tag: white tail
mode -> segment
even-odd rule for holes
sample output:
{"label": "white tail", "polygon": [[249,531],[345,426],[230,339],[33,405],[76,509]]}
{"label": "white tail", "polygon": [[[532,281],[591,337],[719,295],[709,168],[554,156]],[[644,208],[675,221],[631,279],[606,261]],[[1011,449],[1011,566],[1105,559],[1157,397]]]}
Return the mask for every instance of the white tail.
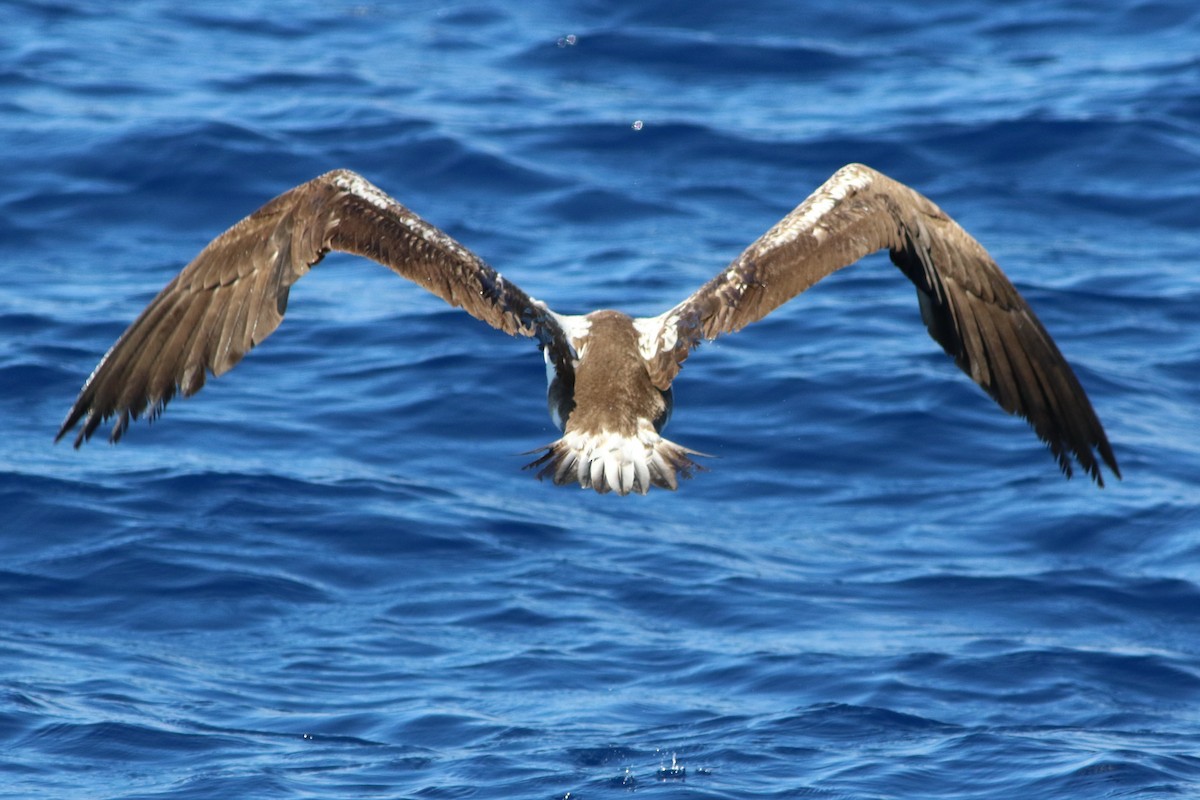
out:
{"label": "white tail", "polygon": [[545,451],[539,458],[527,465],[526,469],[540,468],[537,474],[538,479],[551,478],[556,485],[579,484],[581,488],[591,488],[601,494],[613,491],[620,495],[636,492],[645,495],[652,486],[673,490],[677,489],[679,477],[690,478],[694,470],[704,468],[689,457],[706,455],[681,446],[660,436],[649,423],[643,423],[637,437],[631,438],[608,432],[590,435],[570,430],[562,438],[534,452]]}

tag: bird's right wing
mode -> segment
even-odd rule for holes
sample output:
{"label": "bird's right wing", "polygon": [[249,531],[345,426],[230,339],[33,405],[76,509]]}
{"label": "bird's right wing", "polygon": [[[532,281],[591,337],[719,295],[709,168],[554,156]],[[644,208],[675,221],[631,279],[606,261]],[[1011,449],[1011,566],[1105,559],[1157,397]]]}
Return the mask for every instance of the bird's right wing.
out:
{"label": "bird's right wing", "polygon": [[1120,475],[1110,444],[1082,386],[1039,319],[983,247],[936,205],[918,192],[863,165],[853,164],[839,170],[799,206],[753,243],[727,268],[678,305],[644,326],[643,354],[657,386],[668,387],[690,350],[702,340],[738,330],[760,319],[827,276],[876,251],[888,248],[892,260],[916,287],[922,316],[930,334],[951,358],[1007,412],[1023,416],[1050,447],[1064,473],[1070,476],[1072,454],[1089,475],[1103,486],[1096,450],[1115,475]]}

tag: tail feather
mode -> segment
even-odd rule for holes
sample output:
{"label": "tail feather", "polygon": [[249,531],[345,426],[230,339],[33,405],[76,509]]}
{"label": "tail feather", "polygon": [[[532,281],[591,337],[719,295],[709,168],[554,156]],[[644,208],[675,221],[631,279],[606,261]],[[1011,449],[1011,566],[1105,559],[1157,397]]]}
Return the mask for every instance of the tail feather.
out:
{"label": "tail feather", "polygon": [[644,495],[654,486],[675,491],[680,477],[691,478],[694,471],[705,469],[689,457],[707,455],[679,445],[662,437],[648,423],[636,438],[607,432],[588,434],[569,430],[562,438],[533,452],[542,452],[541,456],[524,468],[537,470],[538,480],[549,478],[558,486],[576,483],[583,489],[591,488],[602,494],[612,491],[620,495],[636,492]]}

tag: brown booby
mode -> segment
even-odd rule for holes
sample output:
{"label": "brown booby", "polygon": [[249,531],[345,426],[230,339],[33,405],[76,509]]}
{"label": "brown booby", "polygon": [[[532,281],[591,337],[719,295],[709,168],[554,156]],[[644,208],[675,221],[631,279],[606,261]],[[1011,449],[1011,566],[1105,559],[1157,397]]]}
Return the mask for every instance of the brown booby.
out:
{"label": "brown booby", "polygon": [[864,165],[852,164],[843,168],[690,297],[656,317],[634,319],[616,310],[599,310],[583,316],[562,315],[525,293],[444,232],[431,225],[353,171],[332,170],[277,197],[215,239],[155,297],[106,354],[87,381],[57,435],[56,442],[82,420],[74,447],[89,439],[104,419],[116,416],[109,441],[118,442],[133,418],[157,416],[178,390],[191,396],[204,385],[208,372],[219,377],[277,328],[284,316],[290,287],[333,249],[373,259],[506,334],[535,337],[547,363],[549,413],[563,434],[528,466],[558,485],[575,483],[598,492],[645,493],[653,486],[672,489],[697,466],[691,457],[701,455],[660,435],[672,411],[671,383],[694,346],[759,320],[824,277],[886,247],[894,264],[916,286],[921,315],[931,335],[964,371],[1007,412],[1025,417],[1070,478],[1074,460],[1102,487],[1100,459],[1120,478],[1111,447],[1082,385],[1033,311],[981,245],[925,196]]}

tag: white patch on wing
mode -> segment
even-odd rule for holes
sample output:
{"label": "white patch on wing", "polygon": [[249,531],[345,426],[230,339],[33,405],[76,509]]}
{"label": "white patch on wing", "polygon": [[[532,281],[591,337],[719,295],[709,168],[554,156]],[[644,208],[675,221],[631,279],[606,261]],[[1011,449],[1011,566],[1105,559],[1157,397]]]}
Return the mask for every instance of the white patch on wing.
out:
{"label": "white patch on wing", "polygon": [[563,331],[569,343],[575,351],[576,359],[582,358],[590,328],[590,322],[586,316],[578,315],[566,315],[558,314],[546,308],[547,313],[552,316]]}
{"label": "white patch on wing", "polygon": [[340,170],[335,173],[333,180],[335,186],[367,201],[380,209],[400,212],[396,216],[401,223],[430,243],[453,254],[460,261],[472,261],[476,260],[472,254],[439,229],[429,224],[358,174],[347,170]]}
{"label": "white patch on wing", "polygon": [[[549,348],[543,348],[542,350],[545,364],[546,366],[546,374],[548,387],[552,383],[556,376],[556,367],[550,357]],[[560,424],[559,426],[560,430],[562,427]]]}
{"label": "white patch on wing", "polygon": [[358,174],[350,171],[338,171],[333,180],[335,186],[365,200],[382,209],[387,209],[398,205],[394,200]]}
{"label": "white patch on wing", "polygon": [[839,170],[815,193],[762,237],[760,244],[764,249],[772,249],[794,241],[802,232],[809,232],[820,241],[828,235],[828,231],[818,223],[851,193],[865,188],[874,180],[872,171],[860,165],[852,164]]}
{"label": "white patch on wing", "polygon": [[634,319],[633,324],[639,335],[639,351],[644,360],[652,360],[660,351],[673,349],[677,341],[677,329],[678,316],[674,309],[654,317]]}

